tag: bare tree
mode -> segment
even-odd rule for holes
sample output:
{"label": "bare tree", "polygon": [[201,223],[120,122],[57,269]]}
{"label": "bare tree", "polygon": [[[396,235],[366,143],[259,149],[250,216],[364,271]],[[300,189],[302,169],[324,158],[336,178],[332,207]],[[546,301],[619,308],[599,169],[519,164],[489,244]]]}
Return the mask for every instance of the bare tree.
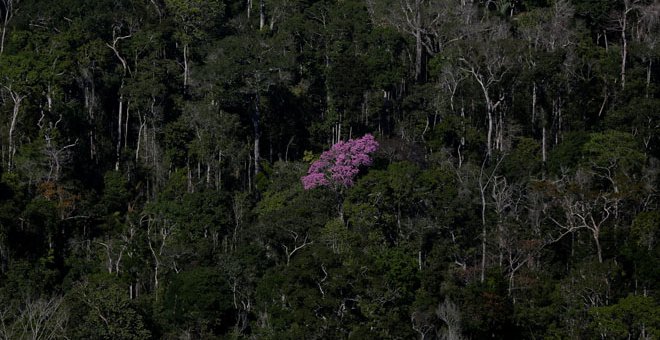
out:
{"label": "bare tree", "polygon": [[127,251],[130,247],[135,237],[137,230],[135,226],[132,222],[128,221],[128,227],[120,234],[118,238],[109,238],[103,241],[94,242],[105,248],[106,258],[106,268],[111,275],[114,271],[115,275],[119,275],[121,268],[121,261],[126,253],[130,258],[133,255],[131,251]]}
{"label": "bare tree", "polygon": [[132,37],[132,31],[125,35],[120,35],[121,25],[114,25],[112,29],[112,44],[106,42],[106,46],[110,48],[121,63],[122,69],[122,73],[121,84],[119,90],[119,95],[118,104],[119,104],[117,117],[118,123],[117,131],[118,133],[116,147],[116,159],[115,170],[118,171],[120,164],[120,157],[122,142],[122,125],[124,108],[124,98],[122,90],[125,84],[125,77],[131,73],[131,70],[125,57],[120,53],[118,43],[124,40]]}
{"label": "bare tree", "polygon": [[[449,105],[452,113],[456,113],[455,101],[455,97],[461,83],[468,77],[466,74],[461,68],[454,65],[448,65],[442,69],[437,86],[442,90],[437,93],[449,92]],[[463,162],[463,156],[461,150],[466,145],[465,132],[465,109],[461,100],[460,117],[461,115],[461,136],[459,145],[457,146],[458,166],[460,168]],[[435,127],[438,115],[437,113],[440,108],[436,108],[436,113],[434,116],[433,126]]]}
{"label": "bare tree", "polygon": [[431,331],[435,329],[433,322],[432,314],[427,313],[423,311],[414,311],[411,315],[411,323],[412,329],[418,333],[421,340],[425,340]]}
{"label": "bare tree", "polygon": [[28,300],[18,308],[11,306],[0,307],[0,338],[5,339],[23,339],[46,340],[59,338],[63,339],[68,319],[68,314],[62,305],[63,297],[53,297],[49,299]]}
{"label": "bare tree", "polygon": [[[502,81],[505,76],[513,66],[510,59],[497,42],[507,37],[508,28],[502,24],[494,24],[484,28],[484,31],[477,35],[474,42],[478,47],[474,48],[472,52],[467,52],[459,59],[462,65],[460,68],[475,80],[481,90],[486,108],[487,124],[487,156],[491,157],[493,146],[493,134],[500,136],[501,134],[494,130],[495,128],[504,129],[501,124],[495,125],[497,111],[504,103],[505,97],[504,92],[498,86]],[[499,146],[503,145],[500,140]]]}
{"label": "bare tree", "polygon": [[446,327],[440,328],[438,334],[438,339],[449,340],[461,340],[465,338],[461,334],[461,318],[459,309],[452,301],[446,298],[444,302],[440,304],[436,310],[437,317],[444,323]]}
{"label": "bare tree", "polygon": [[287,261],[286,264],[289,265],[291,257],[297,252],[307,246],[313,244],[313,241],[308,240],[309,235],[306,233],[303,238],[296,232],[292,230],[286,230],[290,234],[293,242],[293,246],[291,248],[283,243],[282,246],[284,249]]}
{"label": "bare tree", "polygon": [[154,260],[154,289],[158,289],[161,268],[167,264],[167,260],[171,260],[171,265],[173,270],[178,273],[181,269],[177,265],[175,257],[169,256],[166,250],[168,245],[168,241],[177,228],[176,223],[173,223],[164,218],[158,219],[148,215],[143,215],[140,221],[140,224],[147,223],[147,243]]}
{"label": "bare tree", "polygon": [[42,116],[37,124],[43,132],[45,141],[45,147],[44,152],[48,158],[49,162],[49,171],[46,180],[49,181],[57,181],[60,175],[61,169],[70,158],[69,150],[77,145],[79,139],[76,139],[73,143],[62,146],[59,145],[55,137],[57,128],[62,119],[61,114],[57,121],[53,124],[52,122],[46,127],[43,121],[45,117],[42,111]]}
{"label": "bare tree", "polygon": [[559,228],[560,234],[553,238],[556,240],[570,233],[573,233],[581,229],[585,229],[590,232],[596,246],[598,260],[601,264],[603,262],[602,251],[600,240],[600,236],[602,229],[607,221],[613,218],[613,214],[618,205],[619,199],[613,195],[604,192],[588,193],[574,192],[571,188],[577,187],[585,191],[585,184],[583,172],[579,170],[574,179],[565,177],[555,182],[555,193],[554,204],[563,211],[563,217],[561,218],[548,215],[548,218]]}

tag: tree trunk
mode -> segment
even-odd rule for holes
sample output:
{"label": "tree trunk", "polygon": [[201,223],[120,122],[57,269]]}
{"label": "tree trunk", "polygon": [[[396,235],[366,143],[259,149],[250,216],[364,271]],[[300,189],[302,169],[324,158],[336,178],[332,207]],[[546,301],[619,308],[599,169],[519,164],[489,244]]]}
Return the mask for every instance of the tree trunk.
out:
{"label": "tree trunk", "polygon": [[625,87],[626,66],[627,52],[627,38],[626,34],[627,24],[627,13],[631,10],[630,6],[630,2],[628,0],[624,0],[624,4],[625,8],[621,20],[621,29],[622,47],[622,51],[621,72],[620,70],[621,76],[621,86],[623,90]]}
{"label": "tree trunk", "polygon": [[119,171],[120,161],[121,148],[122,134],[122,121],[123,109],[123,95],[120,95],[119,101],[118,116],[118,132],[116,148],[116,158],[115,171]]}
{"label": "tree trunk", "polygon": [[532,99],[532,121],[531,119],[532,124],[534,124],[536,116],[536,111],[537,93],[537,89],[535,81],[533,84]]}
{"label": "tree trunk", "polygon": [[140,151],[142,140],[142,136],[144,129],[145,131],[146,123],[146,117],[142,117],[144,116],[138,110],[138,116],[140,125],[139,126],[138,134],[137,138],[135,154],[135,162],[137,163],[139,160]]}
{"label": "tree trunk", "polygon": [[5,13],[4,21],[3,23],[2,32],[0,38],[0,56],[1,56],[4,50],[4,44],[7,28],[8,20],[7,13]]}
{"label": "tree trunk", "polygon": [[13,0],[3,0],[4,8],[3,15],[3,19],[2,32],[0,38],[0,56],[1,56],[4,50],[4,43],[8,26],[9,20],[11,19],[13,8]]}
{"label": "tree trunk", "polygon": [[184,88],[187,88],[188,84],[189,73],[188,56],[188,44],[184,44],[183,48],[184,74]]}
{"label": "tree trunk", "polygon": [[254,159],[254,174],[255,180],[257,175],[260,171],[260,164],[259,166],[260,158],[260,147],[259,149],[261,131],[260,130],[259,122],[260,118],[260,111],[259,107],[260,97],[258,90],[255,96],[254,108],[252,116],[252,120],[254,136],[254,151],[253,155]]}
{"label": "tree trunk", "polygon": [[488,126],[487,135],[487,157],[490,157],[492,153],[492,146],[493,124],[493,113],[497,105],[499,105],[499,102],[494,104],[491,100],[489,93],[489,89],[486,82],[481,78],[473,68],[471,67],[470,72],[481,87],[485,102],[487,111]]}
{"label": "tree trunk", "polygon": [[486,94],[487,108],[488,127],[487,134],[487,155],[489,158],[492,154],[492,146],[493,124],[493,111],[492,106],[489,99],[487,95]]}
{"label": "tree trunk", "polygon": [[125,150],[127,149],[128,137],[129,120],[130,100],[128,100],[126,106],[126,115],[124,125],[124,137],[123,149]]}
{"label": "tree trunk", "polygon": [[[424,82],[423,67],[423,52],[422,37],[422,33],[419,29],[415,31],[415,39],[416,43],[415,50],[415,75],[418,82]],[[416,20],[420,20],[419,16],[421,15],[418,11]]]}
{"label": "tree trunk", "polygon": [[481,182],[481,177],[480,179],[480,183],[481,205],[482,232],[482,254],[481,263],[480,282],[484,282],[485,278],[486,254],[486,239],[487,235],[486,220],[485,215],[486,217],[486,207],[485,194],[484,190],[485,190],[484,186]]}
{"label": "tree trunk", "polygon": [[596,246],[599,263],[603,263],[602,252],[602,250],[599,239],[599,230],[593,230],[593,236]]}
{"label": "tree trunk", "polygon": [[15,129],[18,121],[18,117],[20,112],[20,106],[22,101],[25,97],[7,88],[8,91],[13,102],[12,118],[10,124],[8,136],[8,166],[7,171],[11,172],[14,165],[13,162],[14,156],[16,152],[16,148],[14,138],[13,139]]}
{"label": "tree trunk", "polygon": [[546,154],[547,155],[546,151],[547,147],[546,142],[546,130],[545,123],[543,123],[542,132],[542,161],[545,165],[547,158]]}
{"label": "tree trunk", "polygon": [[259,8],[260,12],[260,22],[259,29],[262,30],[265,24],[265,5],[264,0],[260,0],[260,4]]}
{"label": "tree trunk", "polygon": [[647,65],[646,84],[645,97],[648,98],[649,98],[649,93],[651,80],[652,60],[654,59],[650,58],[649,57],[648,67]]}

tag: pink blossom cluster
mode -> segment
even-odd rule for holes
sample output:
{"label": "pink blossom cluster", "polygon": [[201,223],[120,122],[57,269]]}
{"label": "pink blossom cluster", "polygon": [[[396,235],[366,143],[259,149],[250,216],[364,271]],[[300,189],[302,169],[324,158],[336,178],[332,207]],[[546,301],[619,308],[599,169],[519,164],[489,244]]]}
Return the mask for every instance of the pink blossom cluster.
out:
{"label": "pink blossom cluster", "polygon": [[366,135],[357,139],[349,139],[347,142],[341,141],[333,145],[330,150],[326,151],[321,154],[320,159],[312,163],[308,171],[307,175],[301,178],[305,191],[320,186],[329,186],[340,185],[346,187],[353,185],[354,178],[358,174],[360,166],[369,165],[373,162],[370,155],[378,149],[378,144],[370,133]]}

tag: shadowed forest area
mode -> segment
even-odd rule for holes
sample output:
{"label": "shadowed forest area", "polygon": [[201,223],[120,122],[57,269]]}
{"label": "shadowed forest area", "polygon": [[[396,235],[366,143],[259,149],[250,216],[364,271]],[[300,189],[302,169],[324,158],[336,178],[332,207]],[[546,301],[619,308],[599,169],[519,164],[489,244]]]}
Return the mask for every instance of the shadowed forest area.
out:
{"label": "shadowed forest area", "polygon": [[0,339],[212,339],[216,338],[291,339],[543,339],[660,339],[660,160],[660,0],[0,0]]}

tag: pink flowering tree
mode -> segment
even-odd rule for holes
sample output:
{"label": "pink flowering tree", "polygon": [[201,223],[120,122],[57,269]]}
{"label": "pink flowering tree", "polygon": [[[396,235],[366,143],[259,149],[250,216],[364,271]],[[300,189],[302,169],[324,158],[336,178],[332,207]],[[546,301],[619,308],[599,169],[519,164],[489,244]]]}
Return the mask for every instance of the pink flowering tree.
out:
{"label": "pink flowering tree", "polygon": [[311,165],[306,176],[301,178],[304,189],[307,190],[322,186],[330,187],[334,191],[337,201],[337,207],[340,220],[344,221],[343,215],[342,200],[343,192],[345,188],[352,186],[361,166],[366,166],[372,164],[372,159],[370,155],[376,151],[379,145],[371,134],[369,134],[357,139],[349,139],[347,142],[341,141],[333,145],[330,150],[323,152],[318,160],[314,161]]}
{"label": "pink flowering tree", "polygon": [[352,186],[361,166],[366,166],[372,163],[370,155],[378,149],[378,144],[370,133],[358,139],[349,139],[347,142],[341,141],[333,145],[330,150],[323,152],[318,160],[312,163],[308,171],[307,175],[301,178],[305,190],[313,189],[320,186],[325,186],[330,187],[336,191],[340,191],[344,188]]}

